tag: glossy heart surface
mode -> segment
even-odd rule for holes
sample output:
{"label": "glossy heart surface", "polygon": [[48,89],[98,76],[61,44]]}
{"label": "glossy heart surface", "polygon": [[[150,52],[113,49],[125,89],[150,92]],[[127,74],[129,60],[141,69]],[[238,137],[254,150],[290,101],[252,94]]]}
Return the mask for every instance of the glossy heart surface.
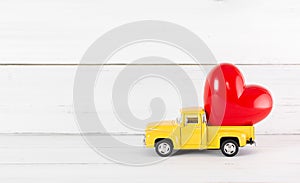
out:
{"label": "glossy heart surface", "polygon": [[237,67],[231,64],[224,63],[216,66],[211,70],[207,77],[204,90],[204,107],[207,114],[209,125],[216,126],[251,126],[264,119],[271,111],[273,103],[271,95],[269,91],[262,87],[257,85],[245,85],[244,78],[242,74]]}

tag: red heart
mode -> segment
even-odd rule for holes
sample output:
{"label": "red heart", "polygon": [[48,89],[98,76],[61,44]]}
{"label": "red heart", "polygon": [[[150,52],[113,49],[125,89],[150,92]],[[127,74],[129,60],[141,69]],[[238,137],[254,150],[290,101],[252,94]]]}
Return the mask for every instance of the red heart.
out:
{"label": "red heart", "polygon": [[231,64],[225,63],[218,65],[211,70],[207,77],[205,85],[204,94],[205,111],[206,111],[208,119],[209,125],[236,126],[249,126],[253,125],[262,120],[269,114],[272,108],[272,98],[268,90],[256,85],[250,85],[246,86],[244,83],[244,79],[242,73],[235,66]]}

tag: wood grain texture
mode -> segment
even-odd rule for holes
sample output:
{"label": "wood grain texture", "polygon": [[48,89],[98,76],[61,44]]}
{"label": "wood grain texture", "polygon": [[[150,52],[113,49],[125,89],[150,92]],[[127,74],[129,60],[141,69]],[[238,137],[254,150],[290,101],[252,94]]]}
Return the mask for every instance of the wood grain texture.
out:
{"label": "wood grain texture", "polygon": [[[115,1],[91,1],[87,2],[82,0],[71,1],[67,0],[61,1],[57,0],[40,2],[35,0],[29,0],[25,2],[18,0],[0,1],[0,82],[1,86],[0,95],[0,133],[79,133],[73,110],[73,87],[76,70],[84,53],[95,40],[106,32],[120,25],[134,21],[151,19],[169,21],[183,26],[195,33],[207,43],[219,62],[231,62],[239,65],[246,77],[248,83],[255,83],[262,84],[270,90],[274,97],[274,109],[268,118],[261,123],[257,125],[257,132],[266,134],[273,133],[300,133],[300,126],[297,121],[300,108],[300,101],[297,89],[299,85],[300,58],[299,47],[300,40],[299,31],[300,6],[292,0],[284,1],[276,0],[271,3],[267,1],[247,0],[242,3],[236,0],[230,1],[192,1],[185,3],[178,1],[162,1],[155,0],[147,3],[136,0],[130,0],[125,2]],[[199,101],[201,105],[203,83],[205,75],[198,69],[193,60],[176,48],[157,43],[144,43],[128,46],[112,56],[104,70],[102,77],[102,83],[96,85],[96,103],[98,111],[106,126],[108,132],[114,132],[137,133],[123,126],[114,116],[111,101],[112,84],[120,71],[129,63],[141,57],[157,55],[165,57],[182,66],[193,82],[199,95]],[[168,84],[155,80],[146,80],[136,85],[130,96],[130,106],[134,114],[142,119],[149,115],[149,104],[152,97],[163,96],[168,109],[165,118],[175,118],[180,104],[176,91]],[[145,67],[155,67],[156,62]],[[155,92],[150,88],[158,88],[159,92]],[[96,66],[88,66],[87,71],[91,68]],[[147,94],[146,98],[141,94]]]}
{"label": "wood grain texture", "polygon": [[[49,1],[27,0],[0,0],[0,173],[0,182],[10,183],[21,182],[73,182],[152,182],[299,182],[300,125],[299,121],[300,107],[300,97],[299,93],[300,75],[300,4],[295,0],[243,0],[215,0],[203,1],[195,0],[183,2],[178,0],[154,0],[150,1],[128,0],[124,1],[114,0],[53,0]],[[104,158],[91,149],[79,134],[80,130],[76,122],[73,106],[73,87],[77,68],[84,53],[95,40],[112,29],[124,24],[141,20],[159,20],[172,22],[185,27],[199,36],[211,50],[218,62],[230,62],[238,65],[246,79],[246,83],[253,83],[263,85],[271,91],[274,99],[274,108],[269,117],[256,126],[256,134],[265,134],[256,136],[257,147],[243,147],[235,158],[226,158],[218,151],[191,151],[181,152],[163,162],[149,166],[134,167],[117,164]],[[145,149],[141,143],[143,130],[132,130],[123,125],[116,116],[112,103],[112,90],[117,77],[124,68],[149,69],[178,67],[185,71],[194,85],[198,94],[198,102],[202,104],[203,83],[206,73],[187,55],[176,48],[159,43],[144,42],[125,47],[111,57],[98,77],[95,86],[95,106],[106,131],[90,131],[100,132],[103,137],[107,137],[105,133],[113,134],[115,138],[131,144],[138,145],[139,155],[144,158],[157,157],[153,149]],[[161,97],[166,105],[165,119],[175,119],[181,104],[177,89],[165,80],[154,78],[147,78],[136,83],[128,94],[130,110],[138,118],[147,118],[151,113],[149,108],[152,98]],[[175,65],[162,65],[155,62],[144,65],[126,65],[139,58],[148,56],[160,56],[173,61]],[[112,152],[127,154],[133,149],[100,144]],[[85,73],[95,69],[96,65],[84,65]],[[170,76],[185,82],[175,71]],[[207,70],[212,65],[202,63]]]}
{"label": "wood grain texture", "polygon": [[[299,146],[300,136],[284,135],[261,135],[257,136],[257,146],[248,146],[241,148],[239,154],[235,157],[231,158],[227,158],[222,155],[220,151],[183,151],[162,162],[147,166],[132,167],[113,163],[94,152],[90,148],[80,136],[24,136],[1,136],[0,145],[0,168],[1,172],[0,177],[1,182],[66,182],[122,182],[158,182],[162,180],[167,180],[173,182],[214,182],[298,182],[299,178],[299,165],[300,161],[299,156],[300,148]],[[146,159],[150,156],[156,156],[154,149],[149,149],[141,148],[140,152]],[[127,141],[137,141],[141,143],[141,136],[131,136]],[[114,147],[110,147],[112,152],[120,149]]]}
{"label": "wood grain texture", "polygon": [[[195,33],[204,40],[219,62],[229,62],[244,64],[275,64],[298,64],[300,56],[300,40],[299,31],[300,7],[296,0],[289,0],[285,1],[275,0],[270,3],[268,0],[247,0],[242,2],[237,0],[225,1],[204,1],[192,0],[187,3],[171,0],[164,1],[156,0],[149,2],[142,2],[138,0],[119,1],[115,0],[109,1],[103,0],[97,1],[71,0],[62,0],[43,1],[29,0],[25,1],[19,0],[6,1],[0,1],[0,63],[51,63],[79,63],[82,56],[89,46],[99,37],[110,30],[120,25],[139,20],[160,20],[173,22],[183,26]],[[174,53],[163,45],[157,46],[140,47],[137,45],[130,48],[122,56],[116,57],[110,61],[116,63],[131,62],[132,52],[136,55],[152,54],[153,52]],[[179,63],[190,63],[183,57],[178,57],[175,61]]]}
{"label": "wood grain texture", "polygon": [[[2,87],[0,91],[0,127],[0,133],[30,133],[34,132],[39,133],[78,133],[79,131],[74,114],[73,105],[73,85],[77,66],[2,66],[0,69],[0,83]],[[300,84],[299,76],[300,66],[284,66],[280,65],[266,66],[253,66],[238,66],[244,74],[247,84],[259,84],[269,89],[273,95],[274,101],[274,108],[269,116],[256,126],[257,133],[262,134],[282,134],[287,133],[292,134],[300,132],[300,126],[298,122],[298,115],[300,111],[300,100],[297,88]],[[166,105],[166,112],[165,119],[175,119],[181,106],[181,102],[178,94],[175,88],[164,80],[156,78],[148,78],[136,83],[129,93],[128,103],[133,114],[140,118],[146,118],[151,114],[149,110],[150,101],[156,97],[161,97]],[[137,131],[131,130],[123,125],[116,117],[112,104],[112,90],[116,78],[125,67],[129,67],[137,69],[148,67],[154,69],[159,66],[104,66],[102,71],[95,86],[95,103],[98,114],[108,132],[135,133],[143,133],[143,131]],[[199,100],[199,104],[203,104],[202,99],[204,79],[206,74],[199,66],[160,66],[165,68],[174,67],[179,67],[185,71],[195,86]],[[85,66],[86,72],[90,72],[95,66]],[[176,79],[181,80],[175,71],[173,75]]]}

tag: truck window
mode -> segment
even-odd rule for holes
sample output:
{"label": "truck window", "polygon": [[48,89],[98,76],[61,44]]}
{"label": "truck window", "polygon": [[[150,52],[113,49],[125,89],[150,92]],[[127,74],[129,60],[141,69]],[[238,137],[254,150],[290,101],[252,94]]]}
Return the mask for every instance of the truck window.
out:
{"label": "truck window", "polygon": [[186,119],[186,123],[189,124],[197,124],[198,122],[198,116],[194,115],[196,116],[192,115],[194,116],[187,116]]}

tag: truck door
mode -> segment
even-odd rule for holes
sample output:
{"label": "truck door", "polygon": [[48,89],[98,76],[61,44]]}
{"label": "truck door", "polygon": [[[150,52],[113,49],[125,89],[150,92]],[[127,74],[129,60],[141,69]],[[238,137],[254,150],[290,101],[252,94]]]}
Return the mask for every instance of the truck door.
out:
{"label": "truck door", "polygon": [[185,114],[183,119],[183,123],[181,127],[181,147],[184,149],[190,149],[188,148],[195,149],[200,148],[201,142],[201,121],[202,121],[199,114]]}
{"label": "truck door", "polygon": [[204,114],[201,114],[201,123],[202,121],[201,128],[202,128],[201,131],[201,144],[200,148],[205,149],[207,148],[207,124],[206,113],[202,113]]}

